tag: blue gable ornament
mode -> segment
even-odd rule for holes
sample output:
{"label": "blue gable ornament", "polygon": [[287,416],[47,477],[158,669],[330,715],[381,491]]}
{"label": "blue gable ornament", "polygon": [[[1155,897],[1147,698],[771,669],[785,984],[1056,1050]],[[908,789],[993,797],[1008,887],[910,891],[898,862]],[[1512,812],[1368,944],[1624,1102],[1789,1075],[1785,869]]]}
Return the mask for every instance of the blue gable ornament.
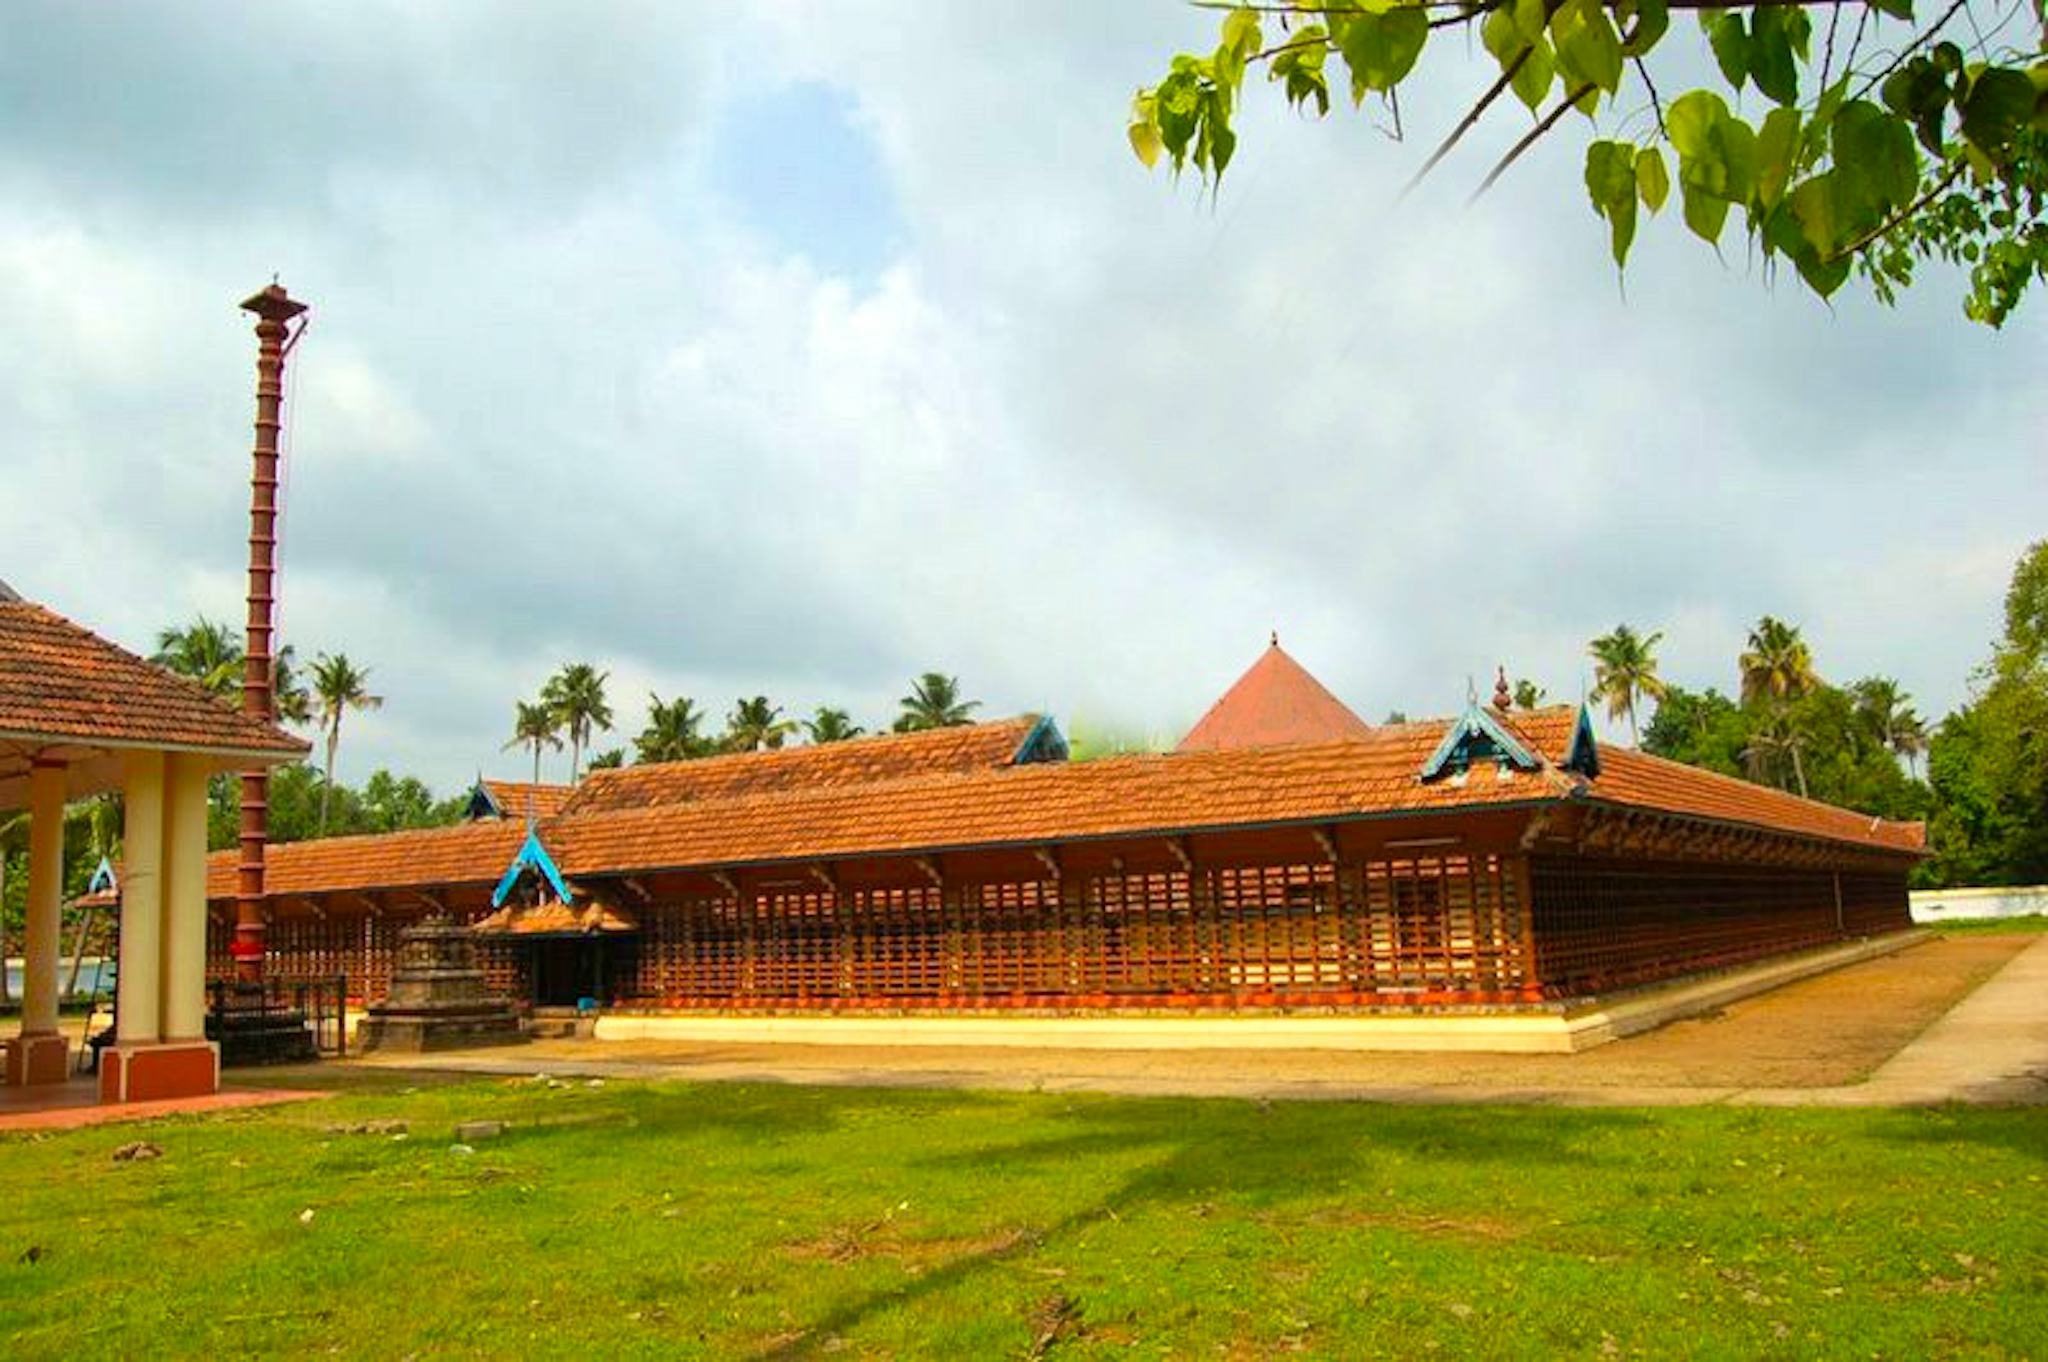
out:
{"label": "blue gable ornament", "polygon": [[1451,726],[1438,746],[1421,768],[1420,777],[1425,782],[1445,776],[1463,776],[1475,761],[1494,760],[1502,771],[1509,769],[1533,771],[1540,767],[1540,760],[1494,716],[1475,701],[1471,701]]}
{"label": "blue gable ornament", "polygon": [[494,891],[491,902],[493,909],[501,906],[526,872],[531,871],[539,876],[554,892],[560,902],[571,903],[572,894],[535,829],[529,829],[523,844]]}

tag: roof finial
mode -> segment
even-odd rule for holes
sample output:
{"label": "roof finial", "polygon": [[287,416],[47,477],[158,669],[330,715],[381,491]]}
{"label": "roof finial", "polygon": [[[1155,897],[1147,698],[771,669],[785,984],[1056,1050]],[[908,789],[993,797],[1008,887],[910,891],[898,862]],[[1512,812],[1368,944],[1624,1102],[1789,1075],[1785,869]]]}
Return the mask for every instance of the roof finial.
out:
{"label": "roof finial", "polygon": [[1468,706],[1476,706],[1478,702],[1476,684],[1471,674],[1467,675],[1467,698]]}
{"label": "roof finial", "polygon": [[1513,697],[1505,669],[1503,665],[1498,668],[1493,698],[1494,709],[1505,713],[1511,708]]}
{"label": "roof finial", "polygon": [[1279,647],[1277,628],[1271,631],[1270,636],[1270,646],[1275,648]]}

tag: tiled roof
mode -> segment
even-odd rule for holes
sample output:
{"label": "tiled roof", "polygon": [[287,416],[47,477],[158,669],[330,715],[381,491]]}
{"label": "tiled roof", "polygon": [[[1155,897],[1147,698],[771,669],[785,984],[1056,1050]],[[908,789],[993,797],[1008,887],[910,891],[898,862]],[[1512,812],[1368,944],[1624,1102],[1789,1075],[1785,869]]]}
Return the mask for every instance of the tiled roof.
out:
{"label": "tiled roof", "polygon": [[202,687],[122,649],[41,606],[20,600],[0,600],[0,736],[150,746],[240,754],[273,754],[288,758],[302,755],[310,745],[271,726],[249,718],[215,698]]}
{"label": "tiled roof", "polygon": [[1736,824],[1760,826],[1805,836],[1907,850],[1925,848],[1925,824],[1885,820],[1630,749],[1609,746],[1601,751],[1602,772],[1589,788],[1593,799]]}
{"label": "tiled roof", "polygon": [[484,779],[480,783],[506,817],[524,819],[530,810],[535,818],[548,818],[556,815],[576,792],[576,786],[564,784],[518,782]]}
{"label": "tiled roof", "polygon": [[1034,765],[825,789],[794,789],[718,803],[659,806],[565,817],[541,831],[570,877],[616,871],[950,849],[1320,820],[1553,799],[1569,789],[1569,779],[1552,771],[1475,774],[1464,782],[1420,783],[1416,773],[1441,735],[1442,724],[1382,727],[1362,741],[1242,750],[1134,755],[1075,764]]}
{"label": "tiled roof", "polygon": [[1279,646],[1276,638],[1263,655],[1217,701],[1179,744],[1179,751],[1234,749],[1366,738],[1373,730]]}
{"label": "tiled roof", "polygon": [[874,735],[833,743],[594,771],[587,774],[563,812],[581,814],[670,804],[718,801],[799,788],[833,788],[935,773],[994,769],[1009,765],[1039,720],[1027,716],[905,734]]}
{"label": "tiled roof", "polygon": [[475,923],[474,931],[488,935],[523,936],[550,936],[632,932],[638,930],[638,922],[633,916],[611,905],[594,901],[582,904],[551,903],[528,905],[508,904]]}
{"label": "tiled roof", "polygon": [[[272,897],[341,891],[495,883],[515,856],[526,833],[522,822],[489,820],[445,827],[271,844],[266,851],[265,892]],[[232,898],[236,891],[236,851],[213,852],[208,859],[208,898]]]}
{"label": "tiled roof", "polygon": [[[1560,707],[1495,715],[1546,762],[1526,772],[1481,760],[1462,776],[1422,782],[1418,772],[1447,729],[1447,720],[1382,726],[1361,740],[1264,748],[1125,756],[1089,762],[957,766],[861,780],[886,765],[824,763],[822,780],[798,783],[787,763],[750,759],[781,774],[754,784],[730,777],[674,799],[563,813],[541,825],[540,837],[569,877],[1048,843],[1582,800],[1746,825],[1903,854],[1921,849],[1919,825],[1891,823],[1625,749],[1605,749],[1600,778],[1590,781],[1557,768],[1576,725],[1577,710]],[[525,836],[521,822],[489,820],[455,827],[277,845],[268,852],[267,890],[274,895],[496,882]],[[209,896],[226,899],[234,891],[234,853],[209,858]],[[854,743],[801,751],[833,756]]]}

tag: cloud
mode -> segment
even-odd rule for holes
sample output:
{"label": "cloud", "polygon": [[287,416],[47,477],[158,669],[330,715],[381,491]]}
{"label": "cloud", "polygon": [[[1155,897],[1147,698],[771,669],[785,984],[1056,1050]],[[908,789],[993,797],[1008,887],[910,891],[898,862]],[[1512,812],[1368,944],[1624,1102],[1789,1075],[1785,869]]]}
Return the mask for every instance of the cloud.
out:
{"label": "cloud", "polygon": [[[620,743],[639,728],[646,690],[691,695],[714,714],[759,691],[800,712],[830,702],[879,727],[916,670],[954,671],[992,713],[1042,707],[1135,731],[1183,727],[1253,659],[1269,629],[1364,714],[1443,712],[1502,661],[1566,698],[1579,693],[1585,640],[1621,620],[1663,630],[1670,678],[1728,687],[1746,623],[1768,610],[1803,622],[1830,674],[1896,673],[1931,711],[1955,703],[1995,627],[2003,571],[2048,511],[2033,317],[1996,336],[1965,326],[1939,276],[1894,313],[1849,295],[1831,311],[1733,254],[1724,267],[1671,221],[1646,227],[1623,292],[1561,139],[1469,211],[1458,197],[1516,126],[1491,120],[1451,179],[1395,204],[1414,157],[1357,114],[1306,124],[1262,97],[1249,101],[1242,158],[1216,200],[1136,167],[1120,138],[1129,90],[1196,34],[1181,6],[1044,6],[992,27],[977,10],[836,4],[724,10],[660,6],[219,11],[45,11],[0,65],[22,111],[0,134],[0,402],[14,445],[0,497],[10,582],[135,645],[195,609],[239,619],[252,342],[232,303],[276,270],[316,308],[294,368],[284,630],[305,651],[348,650],[390,701],[344,742],[345,776],[390,763],[446,786],[523,762],[499,751],[514,702],[570,657],[611,669]],[[1455,78],[1403,110],[1411,141],[1455,117]],[[801,179],[846,162],[845,184],[747,181],[768,148]],[[757,145],[762,100],[800,104]],[[64,70],[116,73],[87,93]]]}

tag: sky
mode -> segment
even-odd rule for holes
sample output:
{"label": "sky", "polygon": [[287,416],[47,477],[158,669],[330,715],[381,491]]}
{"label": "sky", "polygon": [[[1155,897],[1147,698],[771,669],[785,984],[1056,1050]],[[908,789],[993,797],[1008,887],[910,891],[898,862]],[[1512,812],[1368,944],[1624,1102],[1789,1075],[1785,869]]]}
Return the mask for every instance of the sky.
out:
{"label": "sky", "polygon": [[1465,196],[1527,121],[1504,107],[1412,198],[1396,193],[1487,71],[1454,40],[1436,43],[1401,113],[1298,118],[1263,88],[1246,101],[1238,160],[1216,196],[1135,162],[1122,134],[1130,95],[1181,48],[1212,45],[1214,18],[1169,0],[984,7],[941,3],[177,3],[96,7],[30,0],[0,54],[0,579],[140,652],[166,623],[242,616],[254,339],[236,303],[275,276],[314,310],[291,370],[280,628],[301,653],[347,652],[387,703],[345,722],[341,778],[390,765],[447,790],[527,766],[504,747],[516,702],[570,659],[608,670],[619,746],[641,728],[648,694],[689,695],[713,715],[758,692],[801,714],[830,703],[879,728],[919,671],[955,673],[987,715],[1049,710],[1071,728],[1173,738],[1259,654],[1270,632],[1365,718],[1452,713],[1502,665],[1571,701],[1589,684],[1586,641],[1622,622],[1657,631],[1667,680],[1730,689],[1746,630],[1764,612],[1799,623],[1825,676],[1896,675],[1931,716],[1960,703],[1993,638],[2012,561],[2048,528],[2048,302],[1995,333],[1961,320],[1957,277],[1936,270],[1895,310],[1852,283],[1830,306],[1760,268],[1732,233],[1718,257],[1668,217],[1645,226],[1624,280],[1579,186],[1584,128],[1562,128],[1473,206]]}

